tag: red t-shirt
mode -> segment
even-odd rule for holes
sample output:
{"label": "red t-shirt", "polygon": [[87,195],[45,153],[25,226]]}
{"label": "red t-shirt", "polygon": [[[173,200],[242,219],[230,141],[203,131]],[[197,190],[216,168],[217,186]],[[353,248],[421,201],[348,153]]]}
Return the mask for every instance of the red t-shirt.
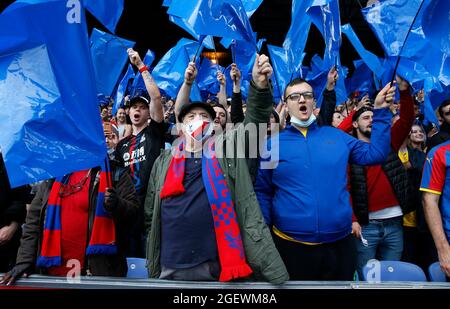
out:
{"label": "red t-shirt", "polygon": [[[84,266],[85,253],[87,244],[88,215],[89,195],[89,186],[90,178],[88,178],[80,191],[64,197],[61,200],[61,239],[62,265],[58,267],[52,267],[48,269],[48,274],[56,276],[66,276],[68,271],[72,269],[71,267],[66,267],[68,261],[72,259],[77,259],[80,263],[82,270]],[[69,178],[68,185],[74,185],[79,183],[87,175],[88,170],[75,172]]]}
{"label": "red t-shirt", "polygon": [[366,179],[367,183],[368,201],[368,207],[369,213],[395,206],[400,206],[398,201],[391,185],[386,175],[382,169],[381,165],[366,167],[367,176]]}

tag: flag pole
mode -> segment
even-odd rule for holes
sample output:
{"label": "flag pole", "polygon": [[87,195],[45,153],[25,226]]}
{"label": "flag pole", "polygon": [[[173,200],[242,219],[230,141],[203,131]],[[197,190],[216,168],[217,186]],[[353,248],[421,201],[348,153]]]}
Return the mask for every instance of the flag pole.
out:
{"label": "flag pole", "polygon": [[394,81],[396,76],[396,72],[400,61],[402,52],[404,47],[405,46],[410,33],[415,22],[418,16],[425,1],[426,0],[422,0],[422,1],[416,14],[413,20],[407,33],[403,44],[398,55],[396,63],[394,69],[390,84],[392,85]]}

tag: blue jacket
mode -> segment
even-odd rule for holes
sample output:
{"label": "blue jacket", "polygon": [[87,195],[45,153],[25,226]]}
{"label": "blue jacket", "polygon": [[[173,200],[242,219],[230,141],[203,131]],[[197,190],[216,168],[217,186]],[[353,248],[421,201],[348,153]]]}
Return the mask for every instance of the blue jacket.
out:
{"label": "blue jacket", "polygon": [[347,163],[354,163],[360,165],[374,165],[381,164],[386,158],[390,150],[390,138],[391,114],[387,108],[374,110],[371,143],[361,141],[336,128],[328,126],[319,127],[314,123],[309,127],[306,137],[294,127],[289,126],[277,136],[272,137],[265,148],[271,150],[262,155],[255,187],[255,191],[266,222],[269,226],[274,226],[283,233],[295,239],[303,242],[324,243],[333,242],[343,238],[351,233],[352,213],[349,194],[347,190]]}

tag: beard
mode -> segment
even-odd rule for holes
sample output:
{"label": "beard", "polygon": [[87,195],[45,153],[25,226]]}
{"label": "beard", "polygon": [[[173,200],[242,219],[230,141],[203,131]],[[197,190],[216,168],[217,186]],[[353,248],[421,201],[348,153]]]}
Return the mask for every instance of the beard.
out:
{"label": "beard", "polygon": [[371,129],[361,130],[359,129],[360,134],[364,136],[365,137],[370,139],[371,135]]}

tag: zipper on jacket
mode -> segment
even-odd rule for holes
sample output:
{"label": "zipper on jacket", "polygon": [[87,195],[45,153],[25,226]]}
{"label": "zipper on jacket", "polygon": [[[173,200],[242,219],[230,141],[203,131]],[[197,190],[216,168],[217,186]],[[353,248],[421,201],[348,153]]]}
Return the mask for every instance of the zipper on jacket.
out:
{"label": "zipper on jacket", "polygon": [[[317,192],[313,189],[312,195],[313,195],[316,206],[315,209],[314,207],[315,211],[316,227],[315,225],[316,230],[317,238],[318,236],[317,242],[322,242],[320,241],[321,235],[320,237],[319,220],[319,215],[318,217],[319,209],[319,205],[316,193]],[[304,137],[307,150],[308,158],[308,164],[310,168],[312,165],[312,159],[308,138],[302,135]],[[315,173],[311,172],[313,173],[310,173],[310,176],[313,182],[313,188],[316,188],[317,184],[316,182]],[[312,134],[310,128],[308,128],[308,133],[306,134]]]}

